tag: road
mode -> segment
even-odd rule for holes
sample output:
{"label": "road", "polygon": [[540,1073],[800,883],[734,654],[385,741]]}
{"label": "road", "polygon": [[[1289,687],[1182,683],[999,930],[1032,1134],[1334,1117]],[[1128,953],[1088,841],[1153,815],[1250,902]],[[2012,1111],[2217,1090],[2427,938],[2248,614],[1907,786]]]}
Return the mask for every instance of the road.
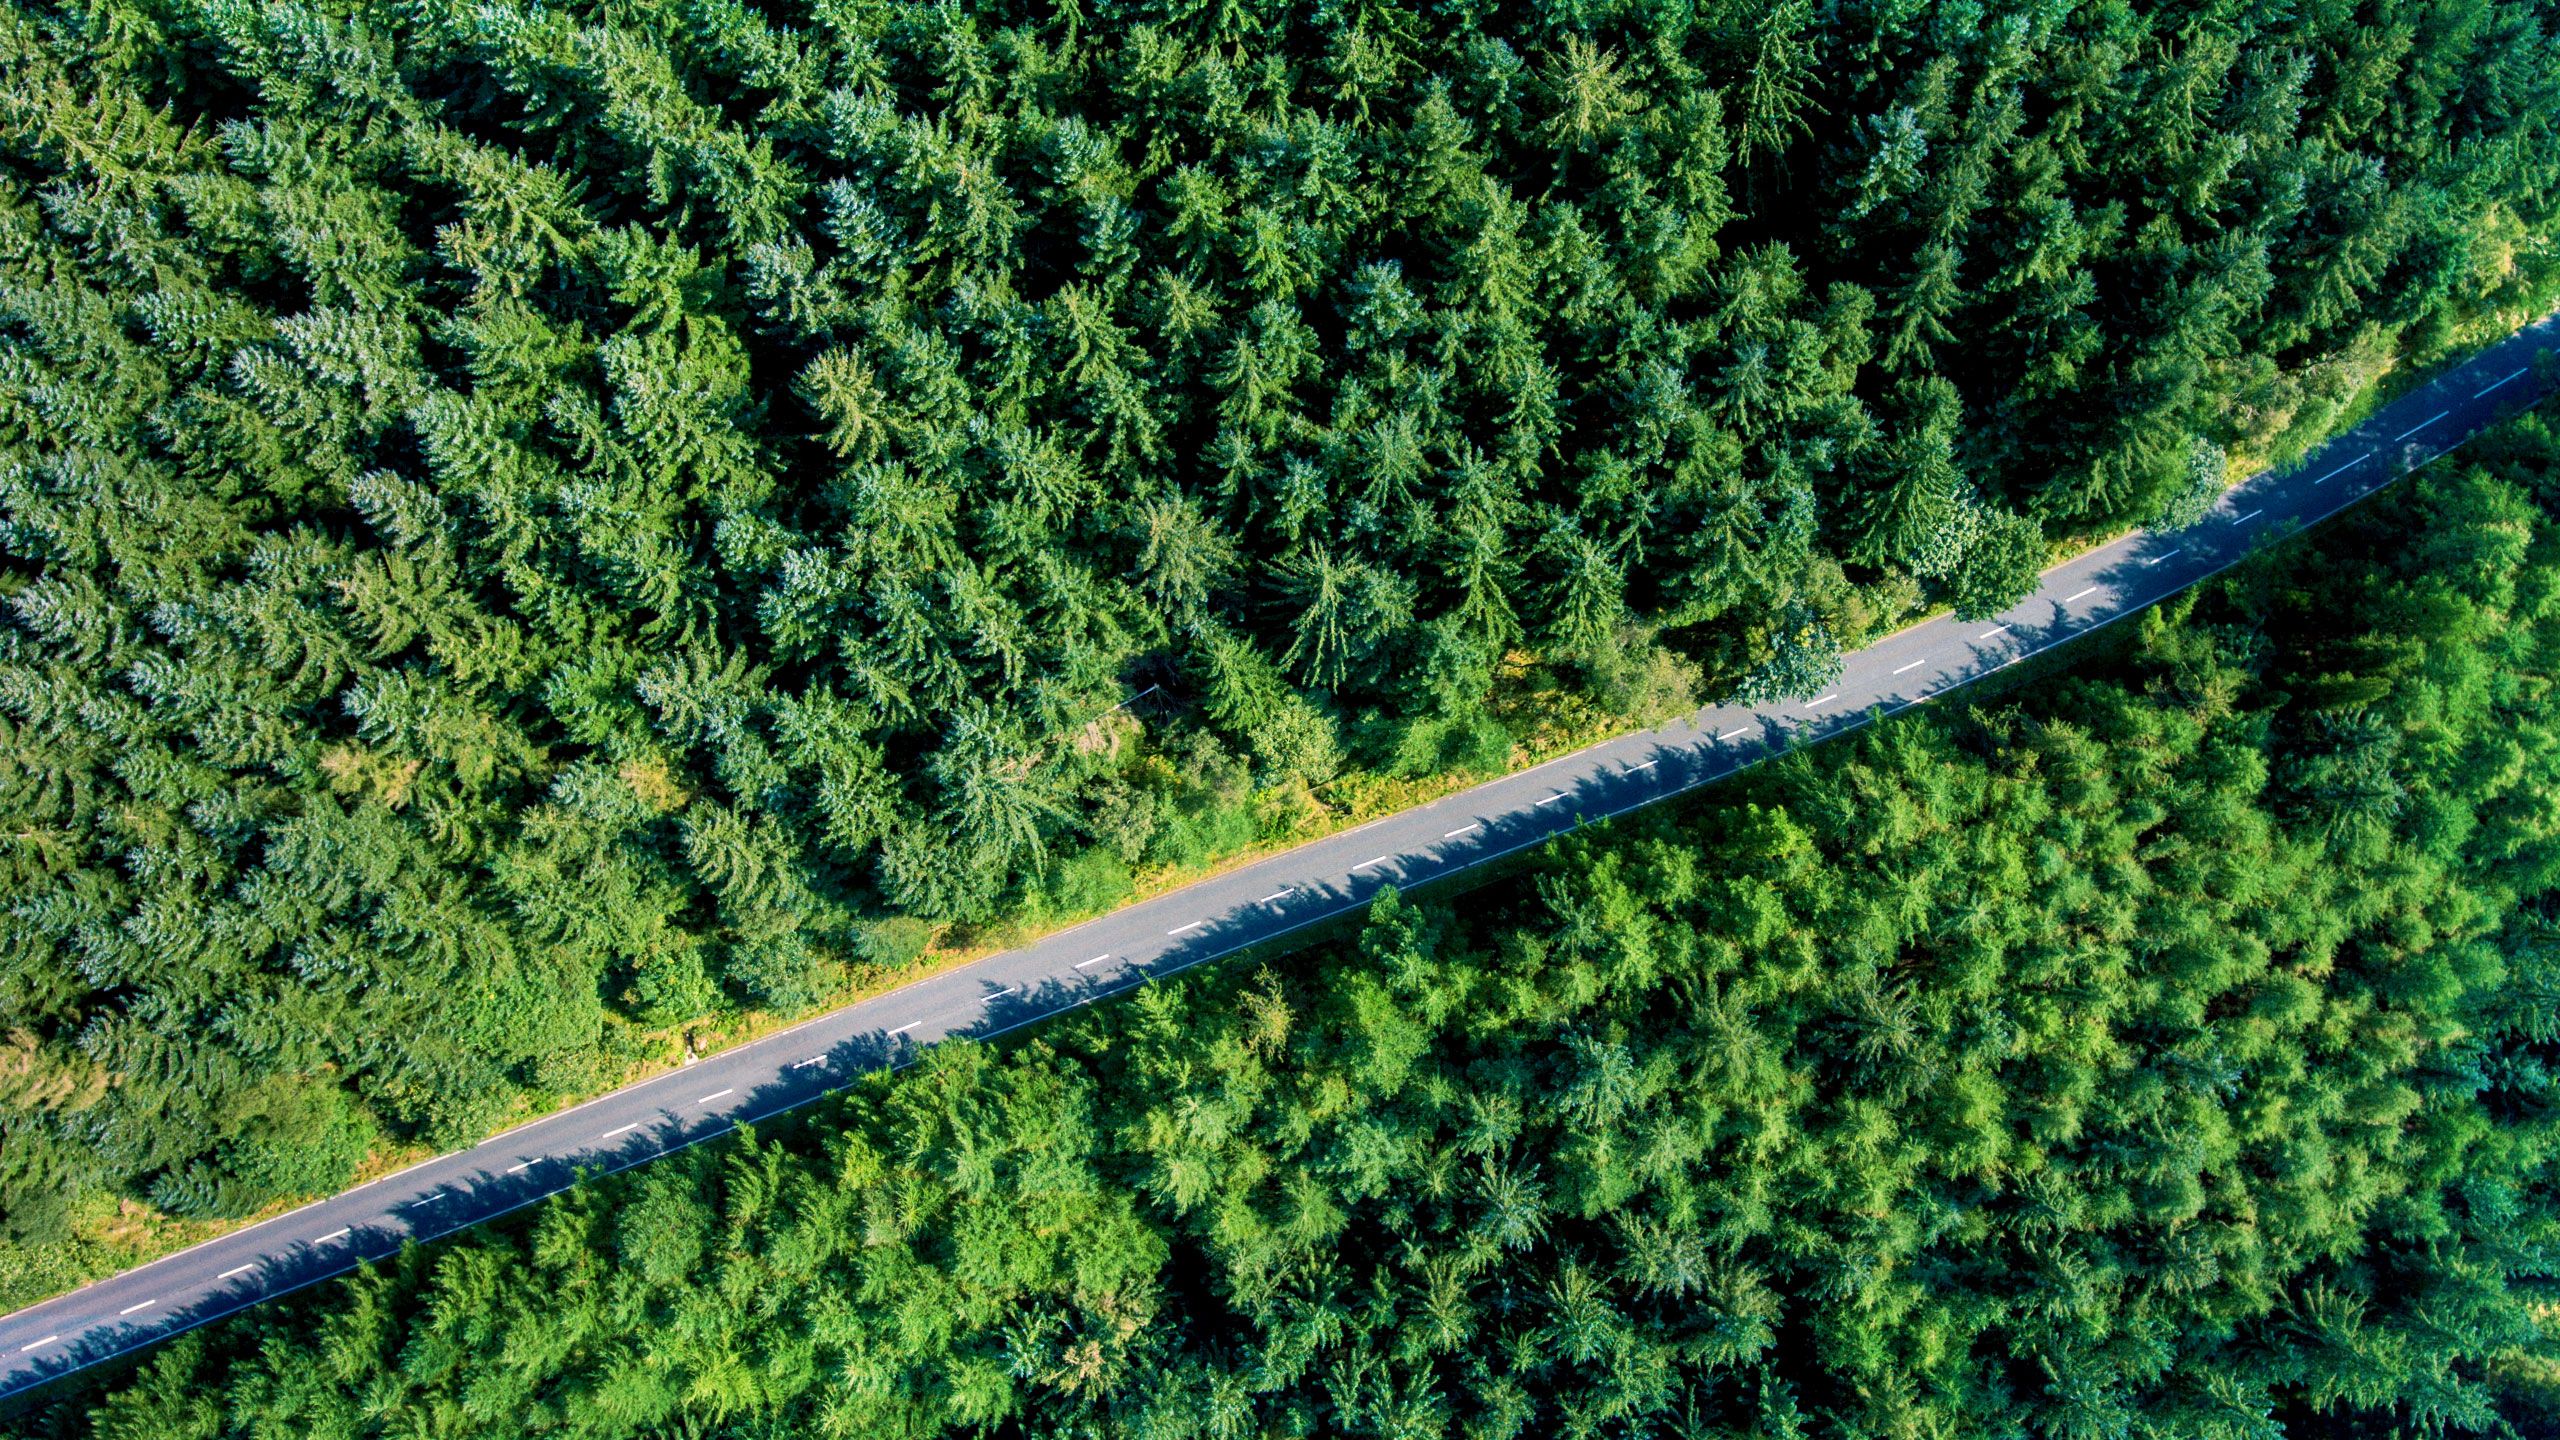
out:
{"label": "road", "polygon": [[1826,694],[1767,705],[1714,707],[1655,731],[1626,736],[1225,873],[528,1123],[467,1150],[430,1161],[0,1318],[0,1399],[161,1339],[560,1192],[584,1174],[624,1169],[800,1105],[947,1036],[990,1037],[1354,910],[1384,885],[1415,886],[1538,844],[1569,829],[1705,785],[1765,758],[1924,701],[2135,612],[2238,561],[2258,542],[2320,520],[2440,455],[2543,387],[2532,360],[2560,345],[2560,327],[2548,318],[2405,396],[2284,475],[2262,475],[2234,489],[2208,517],[2182,532],[2133,534],[2050,570],[2033,596],[1988,621],[1935,618],[1857,652]]}

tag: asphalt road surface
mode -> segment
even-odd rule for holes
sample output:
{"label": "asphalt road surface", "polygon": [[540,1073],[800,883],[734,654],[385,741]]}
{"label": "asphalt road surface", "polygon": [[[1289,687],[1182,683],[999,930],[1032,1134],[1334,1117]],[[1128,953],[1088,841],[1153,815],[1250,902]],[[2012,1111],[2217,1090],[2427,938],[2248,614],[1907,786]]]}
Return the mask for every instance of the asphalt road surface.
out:
{"label": "asphalt road surface", "polygon": [[2560,345],[2560,327],[2548,318],[2407,395],[2286,474],[2261,476],[2231,491],[2211,514],[2183,532],[2134,534],[2054,568],[2034,595],[1992,620],[1932,619],[1857,652],[1825,694],[1755,707],[1720,706],[1654,731],[1623,737],[1217,876],[523,1125],[465,1151],[442,1157],[0,1318],[0,1399],[102,1361],[564,1190],[582,1174],[622,1170],[801,1104],[947,1036],[989,1037],[1347,912],[1388,884],[1411,887],[1540,843],[1579,824],[1624,812],[1724,777],[1756,761],[1924,701],[2147,606],[2241,559],[2259,542],[2317,521],[2432,460],[2546,386],[2534,360]]}

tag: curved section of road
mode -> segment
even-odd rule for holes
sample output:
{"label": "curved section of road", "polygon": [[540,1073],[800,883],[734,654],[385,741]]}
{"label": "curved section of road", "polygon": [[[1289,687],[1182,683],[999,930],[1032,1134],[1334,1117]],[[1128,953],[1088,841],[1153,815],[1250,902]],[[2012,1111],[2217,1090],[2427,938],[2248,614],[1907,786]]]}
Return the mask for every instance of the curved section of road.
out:
{"label": "curved section of road", "polygon": [[990,1037],[1359,908],[1382,886],[1424,884],[1726,776],[1757,761],[1922,702],[2139,610],[2242,559],[2256,542],[2320,520],[2432,460],[2547,386],[2535,360],[2560,346],[2560,328],[2548,318],[2431,381],[2282,475],[2262,475],[2232,490],[2209,516],[2182,532],[2133,534],[2047,571],[2036,594],[1989,621],[1928,620],[1855,654],[1826,694],[1756,707],[1720,706],[1654,731],[1627,736],[1317,841],[859,1004],[524,1125],[494,1138],[0,1318],[0,1399],[121,1354],[565,1190],[583,1175],[617,1172],[795,1107],[948,1036]]}

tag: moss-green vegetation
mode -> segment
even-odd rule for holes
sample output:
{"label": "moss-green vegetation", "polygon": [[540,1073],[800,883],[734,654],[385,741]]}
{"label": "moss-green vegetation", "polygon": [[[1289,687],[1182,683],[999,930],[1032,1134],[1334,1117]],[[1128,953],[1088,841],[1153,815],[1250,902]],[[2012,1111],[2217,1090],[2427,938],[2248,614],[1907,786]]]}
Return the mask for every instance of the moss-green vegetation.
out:
{"label": "moss-green vegetation", "polygon": [[2560,1352],[2542,1333],[2560,1228],[2553,1177],[2560,985],[2560,424],[2533,416],[2335,529],[2140,620],[2103,662],[1971,708],[1912,713],[1693,801],[1560,844],[1528,874],[1452,905],[1386,897],[1358,939],[1262,970],[1168,983],[1005,1050],[949,1045],[771,1140],[693,1151],[358,1280],[179,1342],[112,1387],[27,1421],[30,1435],[1095,1436],[2121,1436],[2185,1440],[2487,1432],[2541,1403]]}

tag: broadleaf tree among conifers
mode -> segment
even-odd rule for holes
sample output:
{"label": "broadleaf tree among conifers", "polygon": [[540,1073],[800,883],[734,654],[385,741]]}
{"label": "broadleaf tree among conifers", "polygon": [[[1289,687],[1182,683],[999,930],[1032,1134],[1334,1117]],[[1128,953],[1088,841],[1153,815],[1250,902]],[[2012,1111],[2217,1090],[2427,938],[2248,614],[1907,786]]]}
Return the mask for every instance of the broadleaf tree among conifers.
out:
{"label": "broadleaf tree among conifers", "polygon": [[[648,1028],[739,1005],[803,1006],[915,954],[917,925],[1108,904],[1134,872],[1287,834],[1290,795],[1347,767],[1400,776],[1505,763],[1511,700],[1537,693],[1624,715],[1819,673],[1834,651],[1937,603],[1992,609],[2027,583],[2048,543],[2151,517],[2194,493],[2199,445],[2256,453],[2339,412],[2402,346],[2423,350],[2548,282],[2560,76],[2545,2],[2258,9],[2141,4],[1550,5],[447,3],[12,0],[0,15],[0,851],[0,999],[13,1067],[0,1191],[20,1298],[85,1271],[74,1219],[117,1195],[220,1216],[337,1182],[374,1137],[443,1145],[485,1130],[525,1096],[581,1093],[620,1073]],[[1111,708],[1151,684],[1164,700],[1135,728]]]}

